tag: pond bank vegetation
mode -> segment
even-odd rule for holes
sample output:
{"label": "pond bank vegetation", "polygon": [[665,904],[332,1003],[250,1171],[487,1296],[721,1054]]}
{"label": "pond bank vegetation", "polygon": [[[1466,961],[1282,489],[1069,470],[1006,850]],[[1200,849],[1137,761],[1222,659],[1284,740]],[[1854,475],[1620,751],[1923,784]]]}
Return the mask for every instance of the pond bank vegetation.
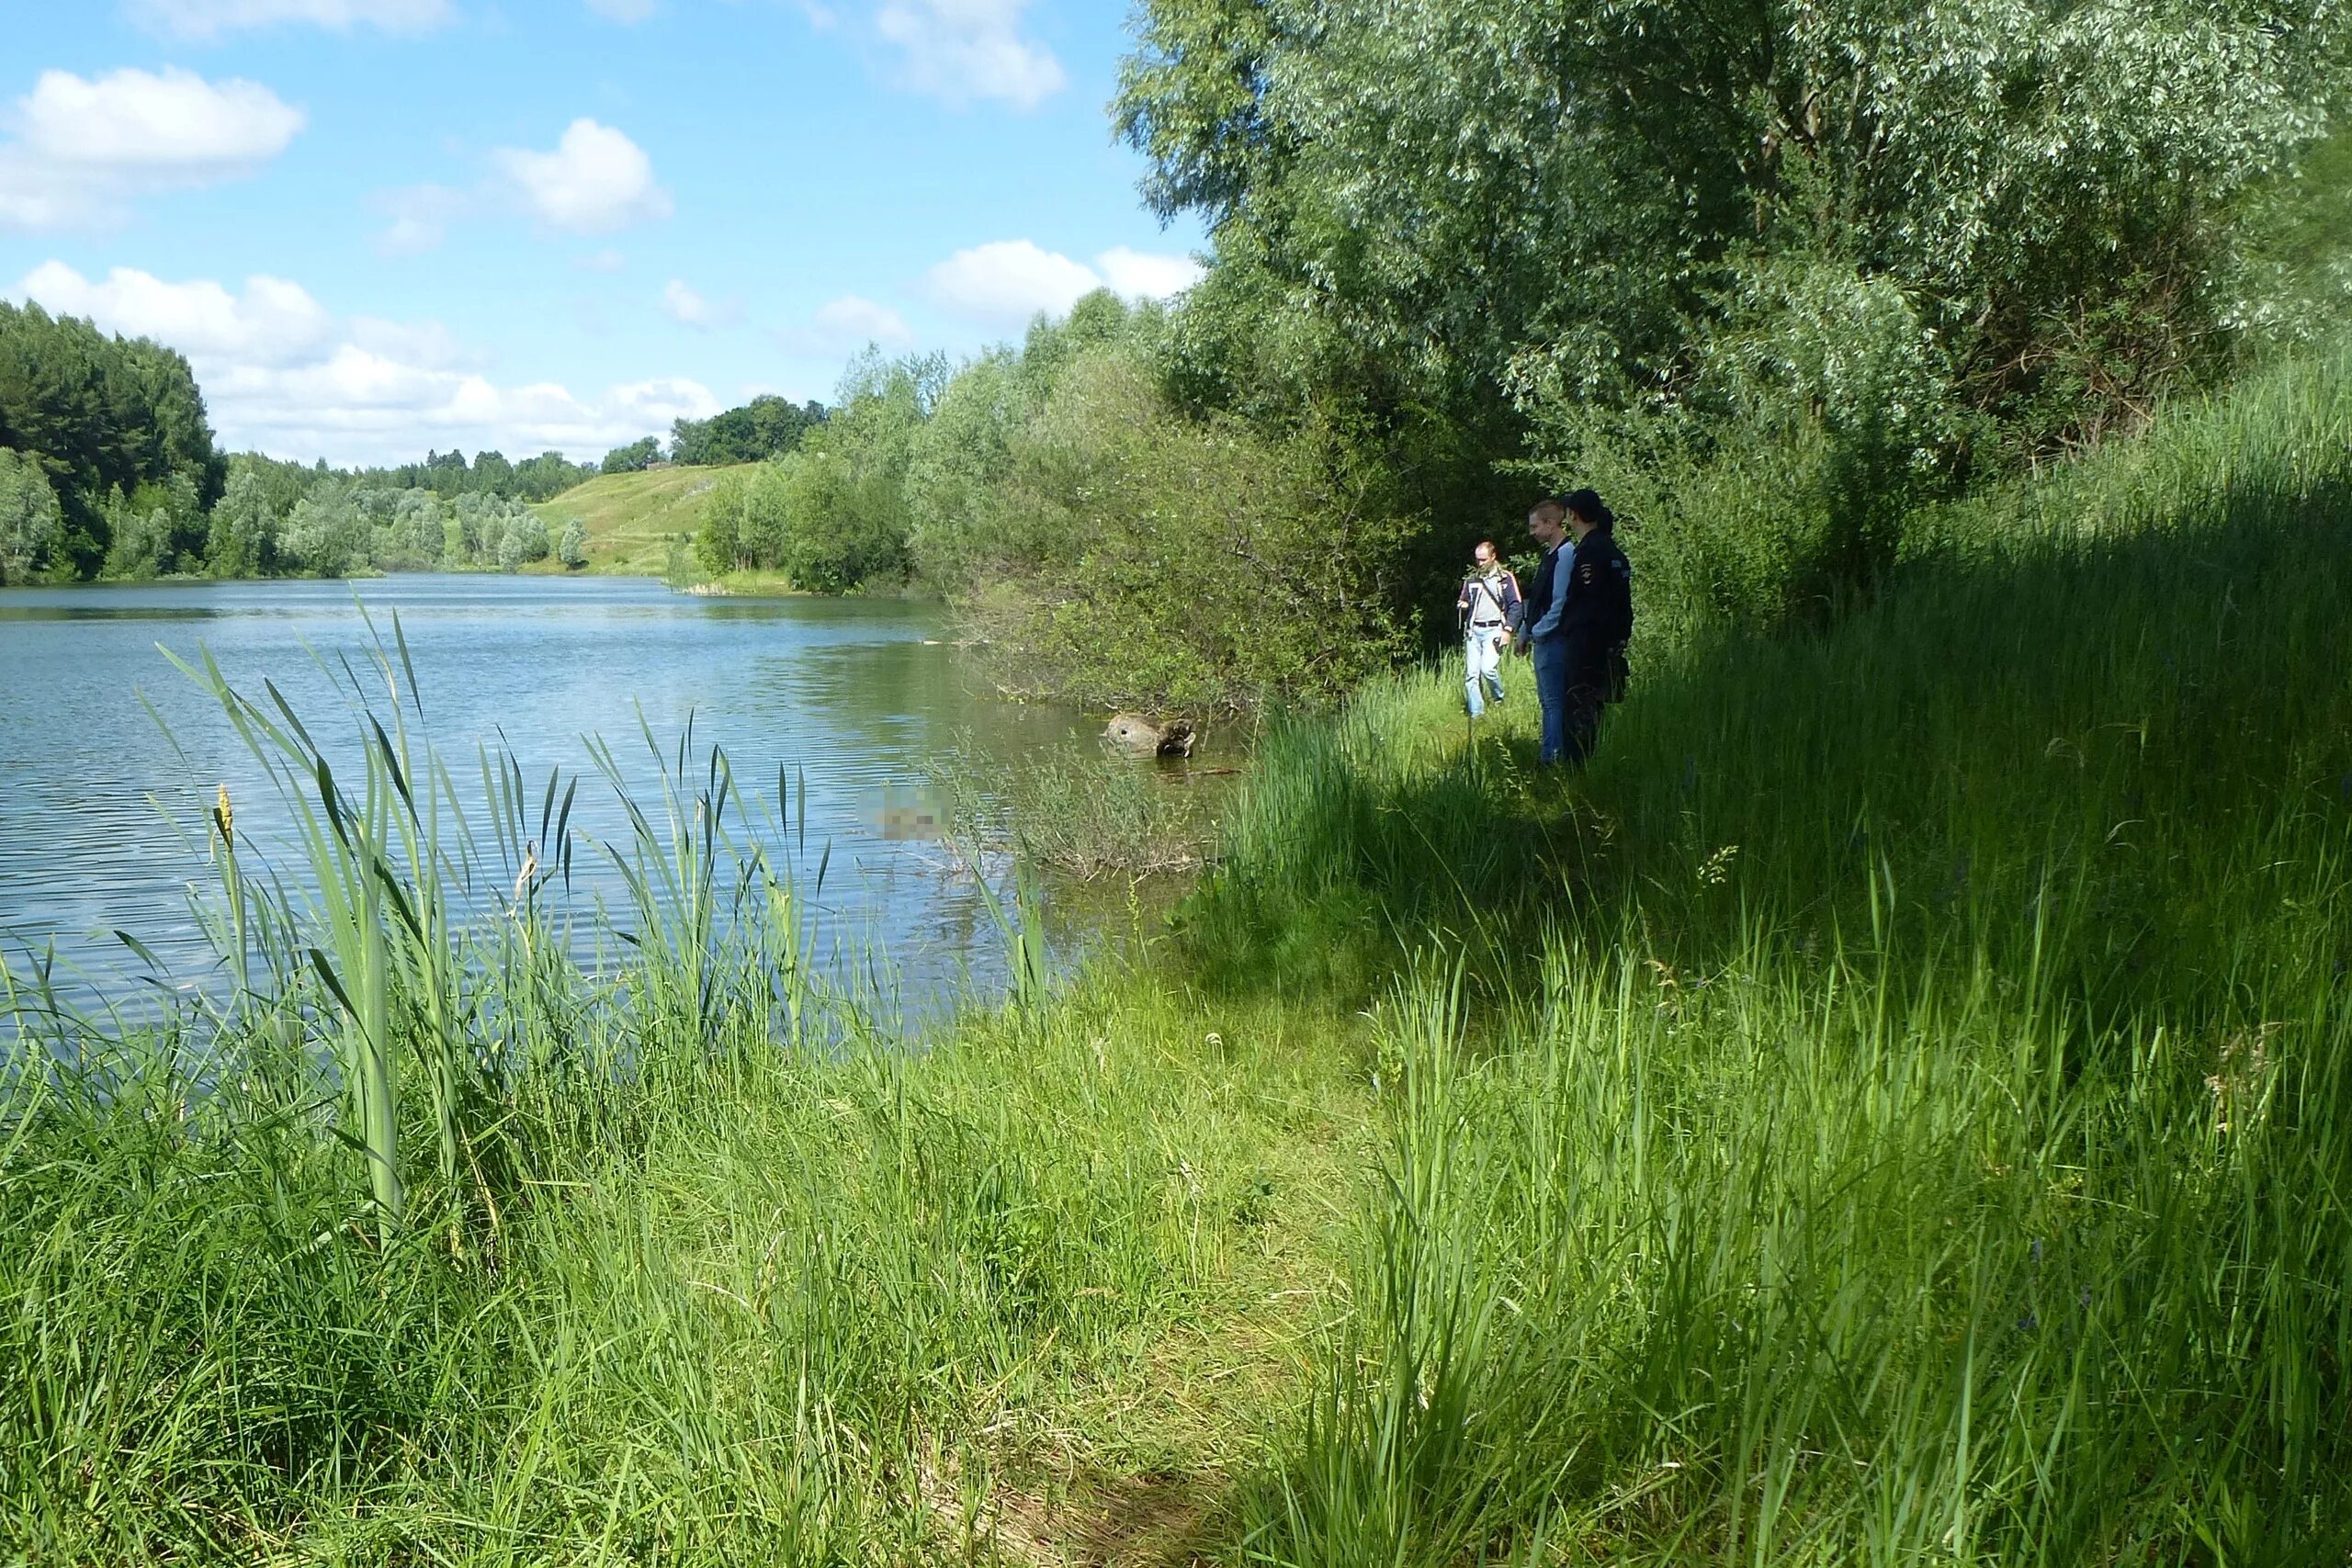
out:
{"label": "pond bank vegetation", "polygon": [[[1534,770],[1528,689],[1473,729],[1450,673],[1375,682],[1337,713],[1274,727],[1216,816],[1215,862],[1168,926],[1062,978],[1016,964],[1013,998],[909,1040],[864,987],[808,951],[796,883],[758,850],[791,801],[686,759],[621,851],[633,887],[597,965],[573,963],[557,915],[568,792],[507,776],[493,820],[459,824],[440,767],[380,711],[364,773],[334,778],[288,714],[227,694],[287,787],[223,812],[216,928],[232,986],[153,1032],[74,1016],[12,973],[17,1040],[0,1139],[0,1543],[39,1562],[2268,1562],[2340,1557],[2351,1515],[2352,1043],[2352,582],[2343,571],[2352,360],[2295,360],[2054,475],[1918,514],[1883,592],[1822,628],[1730,627],[1654,650],[1581,778]],[[235,874],[236,820],[259,810],[307,814],[306,886]],[[489,889],[495,918],[451,918]]]}

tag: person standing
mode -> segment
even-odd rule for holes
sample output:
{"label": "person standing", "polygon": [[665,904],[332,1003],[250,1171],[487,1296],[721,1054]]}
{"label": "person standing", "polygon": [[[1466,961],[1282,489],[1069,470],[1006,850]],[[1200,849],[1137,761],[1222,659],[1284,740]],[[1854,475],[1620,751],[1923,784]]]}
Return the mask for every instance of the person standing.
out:
{"label": "person standing", "polygon": [[1491,693],[1492,701],[1502,702],[1505,694],[1500,673],[1500,654],[1519,627],[1522,601],[1514,574],[1500,564],[1494,542],[1482,539],[1474,549],[1475,572],[1464,580],[1456,605],[1464,627],[1466,709],[1473,719],[1481,716],[1484,706],[1482,686]]}
{"label": "person standing", "polygon": [[1542,716],[1540,761],[1546,764],[1560,761],[1565,751],[1568,696],[1565,644],[1560,635],[1570,553],[1566,548],[1566,504],[1561,497],[1546,497],[1531,509],[1526,519],[1530,535],[1544,551],[1526,594],[1521,615]]}
{"label": "person standing", "polygon": [[1575,544],[1555,573],[1556,634],[1561,649],[1564,696],[1560,760],[1580,767],[1592,751],[1603,706],[1622,697],[1625,676],[1625,651],[1633,631],[1632,577],[1630,563],[1613,537],[1614,517],[1594,491],[1583,488],[1561,499],[1565,524]]}

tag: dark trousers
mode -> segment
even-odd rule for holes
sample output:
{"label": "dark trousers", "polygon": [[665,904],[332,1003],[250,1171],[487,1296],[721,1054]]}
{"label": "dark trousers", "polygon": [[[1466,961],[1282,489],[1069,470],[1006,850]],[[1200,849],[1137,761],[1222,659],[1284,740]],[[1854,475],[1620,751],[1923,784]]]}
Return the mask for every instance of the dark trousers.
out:
{"label": "dark trousers", "polygon": [[1580,767],[1592,752],[1609,683],[1605,655],[1598,656],[1561,637],[1535,639],[1531,649],[1536,689],[1543,718],[1540,761]]}

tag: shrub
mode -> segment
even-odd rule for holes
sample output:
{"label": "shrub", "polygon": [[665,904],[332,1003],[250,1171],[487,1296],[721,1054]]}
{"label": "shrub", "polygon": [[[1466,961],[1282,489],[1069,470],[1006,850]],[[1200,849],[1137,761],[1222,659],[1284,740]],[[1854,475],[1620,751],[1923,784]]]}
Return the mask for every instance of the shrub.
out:
{"label": "shrub", "polygon": [[1039,416],[1013,438],[1007,477],[967,546],[963,614],[995,646],[1001,680],[1019,691],[1061,693],[1085,702],[1236,711],[1279,697],[1332,697],[1407,651],[1399,564],[1411,527],[1387,513],[1378,480],[1336,430],[1311,425],[1285,437],[1266,437],[1229,416],[1191,420],[1174,412],[1134,354],[1111,349],[1071,365]]}

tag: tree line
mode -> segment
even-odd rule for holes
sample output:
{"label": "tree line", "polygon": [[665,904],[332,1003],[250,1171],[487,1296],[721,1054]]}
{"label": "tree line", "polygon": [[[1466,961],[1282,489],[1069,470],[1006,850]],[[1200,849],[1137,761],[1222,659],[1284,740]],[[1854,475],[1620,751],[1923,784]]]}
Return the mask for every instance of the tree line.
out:
{"label": "tree line", "polygon": [[1835,615],[1884,577],[1920,507],[2097,442],[2342,313],[2342,274],[2315,292],[2270,241],[2308,196],[2297,170],[2327,142],[2344,105],[2346,25],[2327,0],[2239,5],[2110,0],[2058,7],[1675,0],[1148,0],[1111,115],[1149,164],[1145,197],[1163,216],[1197,215],[1211,235],[1205,276],[1165,310],[1094,295],[1012,345],[953,367],[933,355],[854,364],[831,419],[786,456],[723,480],[696,549],[705,572],[767,567],[822,592],[918,582],[946,595],[1010,686],[1103,701],[1235,707],[1344,690],[1373,668],[1450,631],[1453,576],[1482,534],[1513,544],[1529,496],[1574,483],[1598,487],[1625,520],[1651,628]]}
{"label": "tree line", "polygon": [[[1651,636],[1716,623],[1833,616],[1883,580],[1921,507],[2084,447],[2342,315],[2341,243],[2312,255],[2309,162],[2352,179],[2339,140],[2348,26],[2333,0],[2096,0],[2055,8],[1956,0],[1921,9],[1849,0],[1791,6],[1709,0],[1147,0],[1110,114],[1148,163],[1148,203],[1207,227],[1206,274],[1166,308],[1097,295],[971,360],[861,355],[830,409],[767,398],[670,432],[668,460],[727,463],[694,550],[701,571],[775,570],[811,592],[920,589],[945,596],[1008,688],[1112,702],[1228,709],[1335,693],[1450,630],[1451,581],[1475,538],[1513,541],[1529,496],[1576,483],[1598,487],[1624,521]],[[212,544],[235,466],[214,457],[193,381],[177,355],[27,311],[0,330],[0,443],[36,458],[0,468],[7,556],[85,575],[187,561],[329,563],[427,558],[424,503],[355,499],[425,492],[440,510],[441,563],[502,560],[537,544],[457,516],[469,496],[503,501],[582,470],[443,454],[370,481],[245,462],[254,479]],[[650,435],[605,456],[607,473],[665,460]]]}
{"label": "tree line", "polygon": [[[422,462],[346,469],[218,452],[198,382],[184,356],[152,341],[107,334],[90,321],[0,302],[0,584],[189,575],[236,577],[406,570],[512,570],[553,557],[573,569],[586,564],[584,527],[574,518],[554,530],[529,509],[599,474],[643,468],[664,455],[653,436],[613,450],[600,465],[576,464],[553,450],[514,462],[497,450],[430,452]],[[704,421],[678,420],[673,426],[668,460],[683,463],[741,464],[786,452],[827,416],[822,405],[763,397]]]}

